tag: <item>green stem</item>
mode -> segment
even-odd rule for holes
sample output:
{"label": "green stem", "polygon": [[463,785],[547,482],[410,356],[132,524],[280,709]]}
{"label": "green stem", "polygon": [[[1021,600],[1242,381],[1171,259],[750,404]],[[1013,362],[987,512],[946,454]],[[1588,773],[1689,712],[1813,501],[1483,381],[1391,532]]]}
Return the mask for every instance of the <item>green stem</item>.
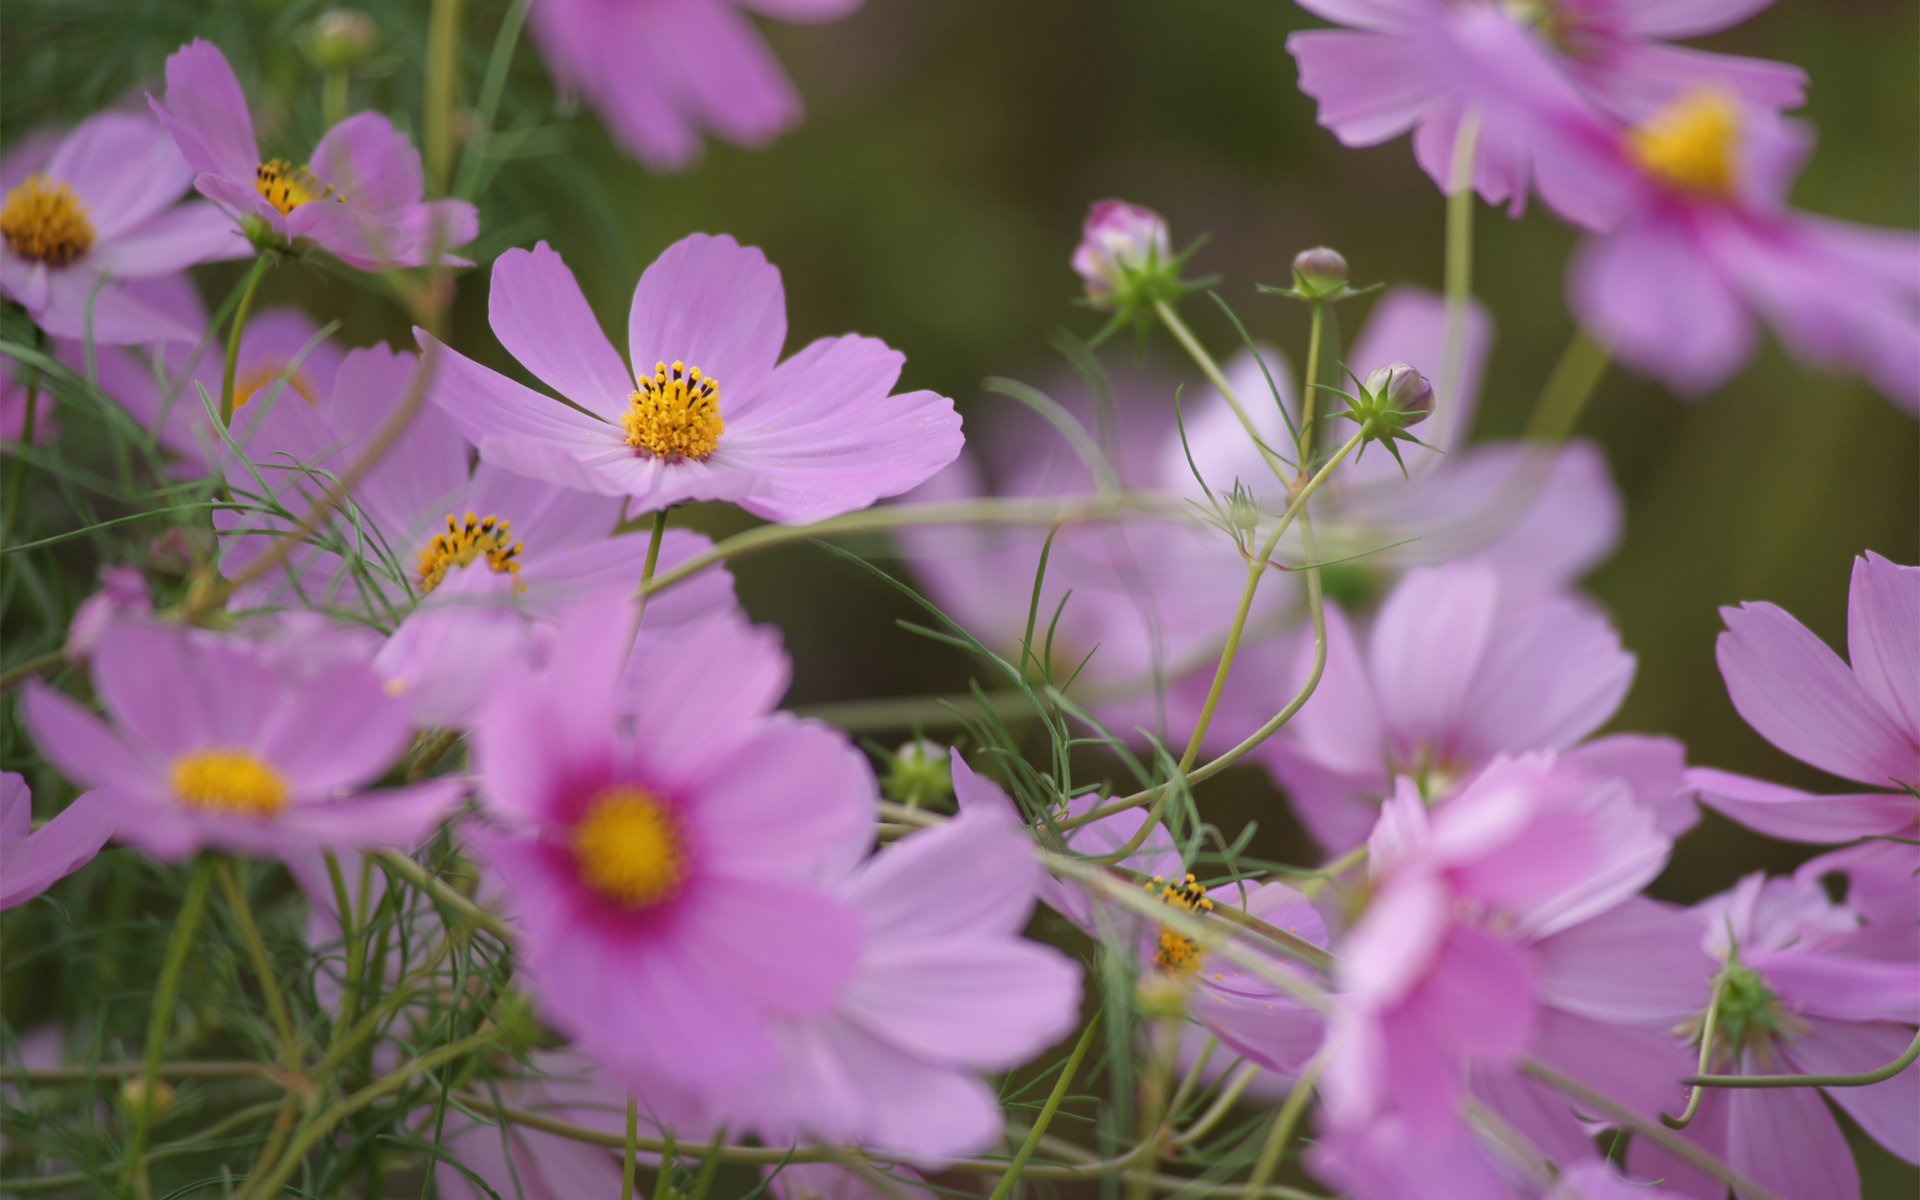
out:
{"label": "green stem", "polygon": [[[638,1155],[638,1109],[637,1094],[629,1092],[626,1100],[625,1119],[625,1146],[622,1158],[622,1180],[620,1200],[632,1200],[635,1190]],[[664,1161],[662,1165],[664,1176],[665,1168]]]}
{"label": "green stem", "polygon": [[453,910],[473,925],[508,943],[512,941],[512,932],[505,923],[444,882],[434,877],[422,866],[398,851],[385,850],[376,852],[381,862],[411,885],[427,893],[435,902]]}
{"label": "green stem", "polygon": [[278,986],[272,962],[235,869],[231,861],[223,858],[215,863],[214,872],[248,953],[263,993],[272,1022],[281,1041],[283,1065],[291,1072],[297,1072],[300,1060],[297,1036],[284,998]]}
{"label": "green stem", "polygon": [[255,259],[241,286],[241,297],[229,326],[219,401],[222,427],[231,426],[235,405],[235,392],[238,362],[244,333],[260,283],[273,260],[271,252],[262,252]]}
{"label": "green stem", "polygon": [[1241,1097],[1261,1071],[1251,1063],[1243,1063],[1234,1073],[1205,1112],[1170,1142],[1171,1147],[1179,1148],[1194,1144],[1212,1131],[1238,1103]]}
{"label": "green stem", "polygon": [[1894,1077],[1920,1059],[1920,1031],[1909,1046],[1899,1057],[1880,1067],[1866,1072],[1836,1075],[1711,1075],[1703,1073],[1686,1079],[1686,1083],[1700,1087],[1743,1088],[1806,1087],[1858,1087],[1872,1085]]}
{"label": "green stem", "polygon": [[1611,360],[1609,350],[1589,336],[1584,329],[1576,329],[1537,399],[1526,432],[1527,438],[1557,443],[1568,438]]}
{"label": "green stem", "polygon": [[423,137],[427,170],[438,193],[445,195],[450,183],[453,139],[452,117],[456,93],[461,0],[433,0],[429,17],[427,74]]}
{"label": "green stem", "polygon": [[0,693],[3,693],[26,679],[33,677],[62,664],[67,658],[63,649],[48,652],[38,656],[0,674]]}
{"label": "green stem", "polygon": [[1300,402],[1301,410],[1301,421],[1298,439],[1298,452],[1299,471],[1295,481],[1307,478],[1318,423],[1320,366],[1326,310],[1325,300],[1316,299],[1310,302],[1310,333]]}
{"label": "green stem", "polygon": [[1028,1164],[1070,1087],[1099,1027],[1100,1017],[1098,1013],[1090,1020],[1062,1068],[1059,1077],[1034,1122],[988,1200],[1007,1200]]}
{"label": "green stem", "polygon": [[[1697,1072],[1703,1074],[1707,1073],[1714,1044],[1720,1009],[1726,986],[1726,976],[1723,972],[1716,977],[1702,1026]],[[1681,1115],[1676,1118],[1662,1112],[1659,1117],[1664,1125],[1676,1130],[1686,1128],[1694,1118],[1698,1110],[1704,1091],[1697,1085],[1690,1088],[1688,1099]]]}
{"label": "green stem", "polygon": [[350,102],[349,92],[350,72],[344,68],[334,67],[324,73],[322,87],[322,107],[323,121],[330,127],[337,124],[347,116]]}
{"label": "green stem", "polygon": [[1450,171],[1451,188],[1447,199],[1445,257],[1445,313],[1442,363],[1436,391],[1447,410],[1439,416],[1449,429],[1457,414],[1459,387],[1464,367],[1465,333],[1472,286],[1474,185],[1473,169],[1480,122],[1478,110],[1469,110],[1458,127]]}
{"label": "green stem", "polygon": [[637,600],[632,624],[627,643],[626,655],[630,658],[638,638],[651,592],[650,588],[656,572],[661,547],[668,521],[669,508],[662,508],[654,513],[647,552],[644,562],[639,586],[636,592]]}
{"label": "green stem", "polygon": [[152,1121],[155,1095],[186,961],[206,908],[212,877],[211,861],[204,856],[195,863],[163,961],[150,1016],[143,1061],[141,1102],[134,1109],[123,1176],[139,1196],[148,1195],[144,1153]]}
{"label": "green stem", "polygon": [[1173,307],[1164,300],[1155,301],[1155,311],[1169,332],[1193,360],[1207,379],[1227,402],[1261,455],[1277,478],[1286,481],[1289,474],[1287,465],[1266,446],[1255,423],[1216,362],[1179,317]]}
{"label": "green stem", "polygon": [[1246,1195],[1250,1200],[1264,1191],[1272,1179],[1311,1096],[1324,1065],[1324,1056],[1317,1056],[1307,1064],[1295,1085],[1289,1092],[1260,1151],[1246,1188]]}

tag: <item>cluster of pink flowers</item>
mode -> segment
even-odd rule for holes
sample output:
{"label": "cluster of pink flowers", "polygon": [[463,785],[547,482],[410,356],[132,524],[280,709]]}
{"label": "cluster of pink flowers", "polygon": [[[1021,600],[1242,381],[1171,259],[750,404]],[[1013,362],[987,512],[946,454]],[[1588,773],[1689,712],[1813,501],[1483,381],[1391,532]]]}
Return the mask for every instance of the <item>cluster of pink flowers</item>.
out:
{"label": "cluster of pink flowers", "polygon": [[[247,255],[443,282],[481,228],[474,204],[430,194],[419,153],[383,115],[350,115],[318,139],[305,166],[261,155],[247,98],[222,51],[197,39],[172,55],[148,110],[105,112],[0,161],[0,288],[45,335],[45,359],[117,403],[152,453],[156,485],[205,485],[204,569],[178,603],[158,603],[141,571],[111,566],[62,631],[59,680],[25,679],[18,715],[63,804],[37,828],[24,775],[0,773],[0,909],[32,902],[114,846],[190,871],[284,865],[305,907],[316,1023],[385,988],[365,1058],[385,1075],[341,1106],[352,1112],[410,1085],[406,1056],[443,1032],[410,1017],[409,996],[497,999],[476,1042],[514,1029],[513,1056],[475,1062],[493,1091],[394,1118],[439,1147],[426,1169],[447,1196],[616,1194],[640,1155],[669,1182],[675,1147],[746,1143],[807,1158],[769,1171],[768,1191],[795,1200],[916,1194],[949,1167],[1030,1161],[1094,1038],[1094,1013],[1115,1020],[1100,1057],[1141,1064],[1144,1165],[1187,1147],[1152,1080],[1276,1110],[1276,1144],[1303,1121],[1306,1170],[1355,1200],[1624,1200],[1629,1197],[1858,1200],[1861,1182],[1841,1124],[1920,1164],[1920,1070],[1910,1070],[1920,999],[1920,569],[1866,551],[1853,563],[1845,659],[1773,604],[1728,607],[1716,652],[1731,705],[1766,742],[1845,783],[1826,795],[1691,763],[1674,737],[1605,730],[1633,686],[1637,660],[1579,581],[1619,540],[1624,508],[1594,444],[1467,440],[1494,341],[1490,312],[1405,287],[1384,293],[1342,363],[1359,394],[1334,415],[1265,347],[1206,370],[1206,387],[1137,370],[1109,395],[1069,382],[1019,425],[989,429],[967,453],[953,400],[900,386],[905,356],[857,333],[787,349],[786,285],[762,251],[721,234],[682,237],[638,276],[621,351],[560,254],[545,242],[497,255],[486,288],[492,337],[542,392],[456,348],[425,318],[408,346],[347,346],[299,310],[247,311],[216,330],[187,267]],[[1765,4],[1302,0],[1341,26],[1290,43],[1324,123],[1354,146],[1408,133],[1434,179],[1520,209],[1532,194],[1592,232],[1569,276],[1580,319],[1619,356],[1693,392],[1726,379],[1764,318],[1806,360],[1855,366],[1903,404],[1920,405],[1920,240],[1790,213],[1781,196],[1806,140],[1777,116],[1805,92],[1798,69],[1668,46]],[[700,501],[737,507],[797,541],[869,508],[945,618],[1046,716],[1055,762],[1037,769],[983,721],[957,747],[918,742],[893,758],[936,802],[887,803],[871,759],[844,729],[781,709],[795,670],[778,630],[748,616],[717,542],[668,520]],[[553,72],[650,165],[684,166],[705,130],[753,145],[794,123],[799,103],[742,14],[827,21],[858,0],[534,0],[528,19]],[[1096,310],[1175,330],[1185,257],[1151,209],[1098,203],[1070,260]],[[1688,908],[1648,895],[1703,806],[1762,835],[1825,848],[1788,875],[1755,874]],[[1324,858],[1288,873],[1234,862],[1245,842],[1200,819],[1198,754],[1259,770]],[[1050,1101],[1010,1127],[1010,1076],[1085,1029]],[[1354,298],[1341,256],[1320,248],[1298,259],[1292,297],[1316,307]],[[0,384],[7,438],[39,448],[55,435],[32,382]],[[1138,769],[1143,793],[1074,782],[1084,744]],[[480,932],[498,940],[500,979],[456,978],[442,961]],[[362,939],[376,914],[406,934]],[[1042,904],[1053,943],[1026,936]],[[894,498],[941,510],[919,524]]]}

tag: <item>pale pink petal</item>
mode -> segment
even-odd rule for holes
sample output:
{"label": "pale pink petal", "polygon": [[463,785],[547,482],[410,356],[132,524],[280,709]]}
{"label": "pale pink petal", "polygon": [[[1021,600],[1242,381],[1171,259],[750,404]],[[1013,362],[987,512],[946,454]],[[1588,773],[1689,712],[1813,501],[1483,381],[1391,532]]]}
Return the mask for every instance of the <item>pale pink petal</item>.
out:
{"label": "pale pink petal", "polygon": [[491,326],[504,347],[525,367],[570,400],[610,421],[618,421],[634,389],[634,377],[604,334],[570,270],[555,251],[542,241],[531,250],[511,249],[495,261],[489,295]]}
{"label": "pale pink petal", "polygon": [[[1459,734],[1446,746],[1473,762],[1496,752],[1563,748],[1593,732],[1613,714],[1630,686],[1636,666],[1634,657],[1622,649],[1619,636],[1604,616],[1573,600],[1550,598],[1508,614],[1486,646],[1485,656],[1460,702],[1465,711],[1451,718]],[[1444,624],[1427,626],[1428,638],[1443,637]]]}
{"label": "pale pink petal", "polygon": [[[9,836],[0,850],[0,909],[11,908],[43,893],[48,887],[92,861],[112,835],[116,825],[115,810],[108,793],[93,791],[84,793],[32,835]],[[18,781],[17,774],[6,778]]]}
{"label": "pale pink petal", "polygon": [[1543,1002],[1563,1010],[1606,1022],[1671,1022],[1704,1007],[1718,964],[1701,949],[1699,923],[1688,913],[1648,899],[1633,899],[1597,916],[1538,941],[1531,949],[1539,974],[1539,993]]}
{"label": "pale pink petal", "polygon": [[779,273],[757,248],[743,247],[730,237],[695,234],[674,243],[647,268],[635,289],[629,322],[630,361],[637,375],[650,374],[657,363],[681,361],[719,382],[723,417],[729,397],[750,392],[773,367],[786,335],[785,297]]}
{"label": "pale pink petal", "polygon": [[[1904,733],[1912,744],[1920,748],[1920,568],[1895,564],[1870,551],[1854,561],[1848,611],[1848,651],[1852,669],[1862,688],[1882,706],[1892,725]],[[1916,751],[1915,775],[1902,777],[1904,782],[1920,782],[1920,751]]]}
{"label": "pale pink petal", "polygon": [[1688,784],[1697,791],[1701,802],[1752,829],[1783,840],[1823,843],[1841,842],[1864,836],[1899,833],[1910,828],[1920,816],[1920,800],[1902,793],[1864,793],[1845,795],[1820,795],[1715,769],[1695,768],[1687,771]]}
{"label": "pale pink petal", "polygon": [[70,185],[84,206],[97,242],[105,244],[157,214],[186,191],[194,175],[164,130],[148,115],[109,111],[85,120],[63,141],[43,170],[52,178]]}
{"label": "pale pink petal", "polygon": [[1475,716],[1464,704],[1488,648],[1499,643],[1494,634],[1498,583],[1491,571],[1477,565],[1411,571],[1383,604],[1372,637],[1370,664],[1375,693],[1396,749],[1409,750],[1448,742],[1452,732]]}
{"label": "pale pink petal", "polygon": [[[1810,1074],[1860,1074],[1879,1069],[1899,1058],[1912,1042],[1912,1030],[1901,1025],[1817,1020],[1784,1050],[1799,1071]],[[1907,1162],[1920,1163],[1920,1082],[1920,1071],[1909,1069],[1887,1080],[1865,1087],[1826,1088],[1825,1095],[1845,1111],[1875,1140]]]}
{"label": "pale pink petal", "polygon": [[647,736],[665,740],[678,731],[694,753],[673,763],[698,770],[698,799],[688,817],[703,862],[722,874],[761,878],[809,878],[825,862],[845,862],[869,846],[877,787],[866,759],[838,731],[781,715],[767,718],[754,733],[731,743],[687,729],[691,716],[716,711],[709,692],[676,692],[662,681],[650,712],[684,703],[690,716]]}
{"label": "pale pink petal", "polygon": [[1776,0],[1608,0],[1607,11],[1619,21],[1623,29],[1641,36],[1668,39],[1685,39],[1721,31],[1746,20],[1771,6]]}
{"label": "pale pink petal", "polygon": [[895,1046],[927,1061],[955,1063],[986,1070],[1010,1070],[1072,1031],[1079,1015],[1080,969],[1057,950],[1005,937],[948,935],[935,941],[889,945],[884,951],[870,953],[840,1004],[840,1010]]}
{"label": "pale pink petal", "polygon": [[315,146],[309,164],[315,177],[356,208],[377,212],[388,212],[421,202],[426,188],[419,153],[405,136],[399,133],[384,115],[361,111],[332,126]]}
{"label": "pale pink petal", "polygon": [[167,88],[161,99],[149,99],[154,112],[174,138],[183,156],[195,171],[211,173],[237,180],[252,178],[260,157],[246,100],[228,62],[217,46],[198,38],[171,55],[166,62]]}
{"label": "pale pink petal", "polygon": [[156,793],[162,786],[164,767],[147,748],[133,749],[120,739],[111,727],[73,700],[36,681],[28,681],[22,696],[22,716],[41,753],[72,781],[88,786],[102,786],[129,793]]}
{"label": "pale pink petal", "polygon": [[1728,1150],[1731,1163],[1782,1197],[1818,1197],[1822,1200],[1859,1200],[1860,1182],[1853,1156],[1838,1125],[1815,1088],[1746,1088],[1729,1090],[1726,1102],[1728,1109]]}

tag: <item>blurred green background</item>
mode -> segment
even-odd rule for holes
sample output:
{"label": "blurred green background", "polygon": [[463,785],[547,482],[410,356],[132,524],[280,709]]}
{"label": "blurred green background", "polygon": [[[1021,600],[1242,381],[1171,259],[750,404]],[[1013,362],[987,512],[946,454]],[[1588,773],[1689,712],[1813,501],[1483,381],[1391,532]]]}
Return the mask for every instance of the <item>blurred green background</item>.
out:
{"label": "blurred green background", "polygon": [[[765,248],[787,279],[792,344],[851,329],[883,338],[909,355],[904,384],[956,396],[970,422],[990,422],[1005,400],[981,394],[984,375],[1050,378],[1060,367],[1045,341],[1056,325],[1093,332],[1066,262],[1089,201],[1119,195],[1160,209],[1179,243],[1209,234],[1198,260],[1259,336],[1299,352],[1303,314],[1254,292],[1255,282],[1284,282],[1293,252],[1320,242],[1343,250],[1359,279],[1440,285],[1443,204],[1404,143],[1351,152],[1318,127],[1282,43],[1314,20],[1284,0],[876,0],[833,26],[764,26],[809,108],[803,127],[760,153],[713,143],[704,162],[684,175],[654,176],[622,156],[591,117],[560,105],[530,44],[520,46],[481,203],[480,259],[546,237],[568,258],[608,327],[619,327],[636,274],[666,244],[693,230],[726,231]],[[1825,781],[1764,743],[1731,710],[1712,655],[1721,604],[1772,599],[1841,645],[1850,558],[1868,548],[1909,564],[1920,557],[1920,435],[1914,423],[1854,378],[1809,375],[1770,343],[1720,394],[1693,405],[1618,369],[1606,376],[1579,429],[1604,445],[1628,508],[1621,547],[1588,581],[1641,661],[1637,683],[1613,727],[1677,734],[1697,761],[1815,788]],[[321,131],[318,74],[299,53],[301,34],[323,5],[304,3],[10,0],[0,32],[0,138],[76,117],[155,82],[165,55],[195,33],[222,44],[266,119],[262,140],[302,149]],[[1808,70],[1819,147],[1793,195],[1800,206],[1850,220],[1912,228],[1920,214],[1920,7],[1907,0],[1788,0],[1705,46],[1797,62]],[[966,681],[967,663],[894,627],[910,610],[864,573],[805,547],[744,561],[736,570],[748,608],[787,629],[799,703],[952,690]],[[1479,210],[1475,288],[1494,313],[1498,336],[1475,437],[1514,435],[1571,331],[1560,276],[1576,234],[1543,211],[1518,220]],[[351,82],[353,107],[377,107],[417,127],[427,4],[368,6],[383,30],[380,48]],[[1660,893],[1694,900],[1759,867],[1786,868],[1805,855],[1710,818],[1682,844]],[[344,321],[349,344],[406,336],[396,311],[338,280],[297,269],[274,272],[264,302],[295,302]],[[507,365],[485,326],[485,274],[463,277],[452,341],[486,361]],[[1227,780],[1207,814],[1226,827],[1274,813],[1265,779],[1244,771]],[[468,0],[462,98],[471,100],[506,4]],[[1188,310],[1203,338],[1225,353],[1233,334],[1204,302]],[[240,274],[226,266],[201,273],[214,303]],[[729,513],[702,513],[697,521],[715,533],[743,524]],[[1181,370],[1170,345],[1153,342],[1148,359]],[[51,643],[57,631],[13,628],[8,638]],[[76,545],[70,566],[83,587],[92,563]],[[1911,1175],[1890,1174],[1879,1185],[1909,1195]]]}

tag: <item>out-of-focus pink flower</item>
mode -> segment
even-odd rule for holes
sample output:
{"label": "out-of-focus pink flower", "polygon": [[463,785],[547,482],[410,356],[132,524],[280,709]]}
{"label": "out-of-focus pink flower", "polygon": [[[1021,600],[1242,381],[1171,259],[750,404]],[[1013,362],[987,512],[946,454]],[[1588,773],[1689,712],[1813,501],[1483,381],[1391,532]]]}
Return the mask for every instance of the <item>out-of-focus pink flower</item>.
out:
{"label": "out-of-focus pink flower", "polygon": [[[1920,1020],[1920,961],[1865,958],[1849,953],[1849,940],[1861,923],[1858,914],[1831,901],[1816,882],[1754,875],[1694,909],[1706,948],[1721,962],[1721,1005],[1710,1069],[1721,1074],[1855,1074],[1883,1066],[1905,1051]],[[1821,1096],[1845,1110],[1866,1134],[1909,1162],[1920,1162],[1920,1073],[1909,1069],[1891,1079],[1864,1087],[1707,1089],[1686,1136],[1780,1196],[1858,1200],[1861,1182],[1847,1141]],[[1642,1138],[1633,1140],[1629,1161],[1635,1178],[1655,1179],[1677,1194],[1705,1199],[1723,1196],[1726,1185]],[[1700,988],[1695,1010],[1707,1008],[1710,988]]]}
{"label": "out-of-focus pink flower", "polygon": [[103,567],[99,574],[101,588],[79,605],[69,626],[65,643],[65,653],[70,660],[81,661],[91,657],[108,628],[130,617],[142,617],[152,612],[152,601],[143,574],[130,566]]}
{"label": "out-of-focus pink flower", "polygon": [[876,1167],[889,1186],[884,1188],[858,1173],[832,1163],[806,1163],[766,1169],[765,1175],[770,1193],[781,1200],[893,1200],[894,1196],[905,1197],[930,1196],[934,1194],[920,1186],[925,1182],[918,1173],[909,1168],[897,1166]]}
{"label": "out-of-focus pink flower", "polygon": [[56,882],[91,862],[114,833],[114,814],[109,798],[96,792],[86,793],[36,831],[32,827],[31,791],[19,773],[0,773],[0,910],[11,908],[39,895]]}
{"label": "out-of-focus pink flower", "polygon": [[411,847],[459,799],[461,782],[442,779],[404,788],[364,792],[400,755],[413,732],[407,705],[389,695],[362,657],[346,654],[301,673],[242,637],[159,625],[119,624],[104,633],[93,661],[93,679],[112,722],[105,723],[74,701],[37,682],[27,685],[24,717],[41,750],[61,771],[114,808],[117,838],[164,860],[179,860],[206,846],[244,854],[283,856],[322,848]]}
{"label": "out-of-focus pink flower", "polygon": [[1319,121],[1348,146],[1375,146],[1412,131],[1417,161],[1443,190],[1452,191],[1456,141],[1470,112],[1477,131],[1471,181],[1486,201],[1521,210],[1536,180],[1550,201],[1578,220],[1587,200],[1557,183],[1560,149],[1540,121],[1539,99],[1619,121],[1641,121],[1672,97],[1693,87],[1712,85],[1740,94],[1747,102],[1777,110],[1799,105],[1804,97],[1805,75],[1798,67],[1671,46],[1661,39],[1695,37],[1725,28],[1770,5],[1771,0],[1689,0],[1660,4],[1615,0],[1569,0],[1549,5],[1514,5],[1481,0],[1301,0],[1302,7],[1346,28],[1295,33],[1287,42],[1300,70],[1300,87],[1319,102]]}
{"label": "out-of-focus pink flower", "polygon": [[1683,96],[1585,162],[1583,190],[1620,196],[1616,218],[1577,252],[1568,276],[1569,302],[1585,324],[1623,361],[1655,375],[1685,395],[1701,394],[1721,384],[1751,356],[1759,323],[1768,324],[1796,357],[1815,367],[1856,369],[1903,408],[1920,414],[1920,236],[1909,231],[1875,228],[1795,212],[1786,206],[1786,192],[1812,144],[1806,129],[1744,105],[1730,93],[1703,90]]}
{"label": "out-of-focus pink flower", "polygon": [[[444,1115],[440,1142],[447,1155],[435,1164],[434,1175],[437,1188],[449,1200],[492,1200],[496,1197],[514,1197],[518,1200],[558,1200],[619,1195],[622,1173],[620,1162],[610,1150],[520,1125],[494,1125],[449,1106]],[[615,1135],[624,1133],[626,1093],[575,1051],[533,1052],[529,1077],[503,1080],[495,1085],[508,1104]]]}
{"label": "out-of-focus pink flower", "polygon": [[563,622],[545,666],[501,680],[475,724],[472,745],[489,826],[464,830],[465,839],[497,874],[520,940],[526,977],[543,1014],[625,1087],[660,1079],[697,1099],[723,1099],[755,1085],[778,1063],[777,1022],[828,1016],[857,972],[863,934],[859,914],[812,879],[821,862],[848,861],[869,844],[877,786],[862,756],[837,732],[768,713],[785,685],[788,667],[775,639],[730,615],[660,637],[642,629],[631,658],[644,669],[622,680],[636,612],[617,591],[583,601]]}
{"label": "out-of-focus pink flower", "polygon": [[1153,276],[1176,266],[1167,226],[1160,214],[1143,206],[1112,199],[1094,203],[1085,221],[1079,243],[1072,257],[1072,267],[1084,280],[1087,299],[1097,307],[1111,307],[1118,296],[1130,290],[1136,280]]}
{"label": "out-of-focus pink flower", "polygon": [[[483,460],[526,477],[595,494],[630,498],[636,513],[690,500],[727,500],[769,520],[801,524],[858,509],[913,487],[953,460],[961,446],[960,420],[950,400],[927,391],[891,394],[905,358],[878,341],[853,335],[820,339],[776,366],[786,334],[785,299],[779,273],[757,249],[742,247],[730,238],[693,235],[669,247],[644,273],[634,293],[629,326],[630,369],[606,339],[568,267],[547,245],[504,253],[495,263],[490,294],[491,327],[514,358],[580,408],[560,404],[440,345],[432,396],[478,447]],[[422,344],[439,345],[422,331]]]}
{"label": "out-of-focus pink flower", "polygon": [[[53,336],[113,344],[195,340],[204,330],[190,318],[144,300],[126,284],[171,275],[200,262],[245,256],[250,247],[215,207],[199,202],[176,204],[191,184],[192,171],[161,127],[145,115],[109,112],[88,119],[63,138],[26,139],[0,162],[0,294],[22,305],[38,326]],[[16,421],[8,436],[19,435]]]}
{"label": "out-of-focus pink flower", "polygon": [[1920,877],[1920,847],[1909,839],[1871,839],[1814,857],[1795,871],[1795,879],[1835,887],[1847,907],[1861,919],[1858,930],[1832,945],[1850,954],[1920,963],[1920,888],[1914,885]]}
{"label": "out-of-focus pink flower", "polygon": [[[1538,1143],[1581,1144],[1586,1135],[1559,1104],[1541,1103],[1507,1067],[1523,1052],[1597,1072],[1609,1094],[1627,1094],[1655,1106],[1669,1093],[1676,1063],[1663,1057],[1661,1028],[1632,1029],[1680,1012],[1673,997],[1694,988],[1711,968],[1680,924],[1659,933],[1661,914],[1633,898],[1663,867],[1671,846],[1620,781],[1592,777],[1542,756],[1495,760],[1454,799],[1430,813],[1414,781],[1402,777],[1368,844],[1375,892],[1359,923],[1336,949],[1339,1002],[1330,1021],[1323,1093],[1334,1125],[1364,1124],[1397,1110],[1415,1134],[1439,1144],[1457,1135],[1460,1102],[1470,1087]],[[1641,955],[1641,966],[1623,971],[1622,945]]]}
{"label": "out-of-focus pink flower", "polygon": [[1819,795],[1715,769],[1694,769],[1687,778],[1705,803],[1746,825],[1774,837],[1810,842],[1838,842],[1882,833],[1914,837],[1920,818],[1920,706],[1920,568],[1899,565],[1870,552],[1854,561],[1848,609],[1849,665],[1794,618],[1772,603],[1756,602],[1721,609],[1727,627],[1715,649],[1734,706],[1755,730],[1783,751],[1825,772],[1863,784],[1870,790],[1840,795]]}
{"label": "out-of-focus pink flower", "polygon": [[532,34],[559,85],[584,95],[625,149],[654,170],[680,170],[700,155],[702,134],[708,132],[736,144],[757,148],[799,123],[802,105],[784,71],[752,27],[747,11],[787,22],[825,22],[840,19],[858,8],[863,0],[660,0],[648,4],[621,0],[536,0],[529,13]]}
{"label": "out-of-focus pink flower", "polygon": [[828,1012],[787,1016],[776,1025],[781,1057],[774,1073],[713,1109],[715,1123],[753,1128],[766,1141],[810,1140],[868,1146],[881,1155],[933,1166],[994,1145],[1004,1124],[1000,1101],[979,1075],[1014,1069],[1070,1032],[1079,1014],[1079,966],[1055,950],[1021,938],[1043,871],[1003,792],[973,774],[956,753],[951,768],[963,814],[939,827],[915,833],[853,866],[828,860],[818,875],[836,897],[859,914],[864,929],[858,966]]}
{"label": "out-of-focus pink flower", "polygon": [[356,268],[373,271],[440,263],[468,265],[448,252],[478,235],[478,214],[471,204],[457,200],[424,201],[425,182],[418,152],[382,115],[365,111],[346,118],[323,135],[306,165],[261,156],[246,98],[224,54],[211,43],[197,38],[168,57],[165,91],[149,103],[194,173],[194,187],[243,224],[267,230],[291,244],[309,242]]}
{"label": "out-of-focus pink flower", "polygon": [[[1604,616],[1569,593],[1515,594],[1503,578],[1481,563],[1414,570],[1387,598],[1363,641],[1337,606],[1327,606],[1327,661],[1318,686],[1305,707],[1260,752],[1310,831],[1332,852],[1352,847],[1367,833],[1396,776],[1414,775],[1439,802],[1498,754],[1562,750],[1567,763],[1627,781],[1666,833],[1679,833],[1698,819],[1683,783],[1684,749],[1671,739],[1616,734],[1581,745],[1617,709],[1633,678],[1636,663]],[[1289,689],[1306,674],[1312,648],[1303,637],[1281,682]]]}

